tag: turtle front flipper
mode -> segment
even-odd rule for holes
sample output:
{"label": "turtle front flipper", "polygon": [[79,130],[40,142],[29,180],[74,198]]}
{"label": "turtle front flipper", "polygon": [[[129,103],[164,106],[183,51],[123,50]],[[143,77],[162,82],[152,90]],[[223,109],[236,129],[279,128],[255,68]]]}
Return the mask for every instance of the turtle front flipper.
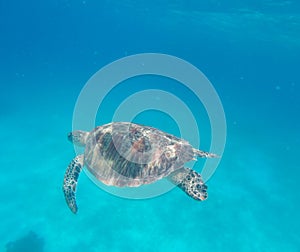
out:
{"label": "turtle front flipper", "polygon": [[83,165],[84,156],[82,155],[77,155],[72,161],[67,168],[67,169],[64,176],[63,190],[67,204],[71,210],[72,212],[76,214],[77,210],[78,210],[76,202],[76,197],[75,192],[76,194],[76,188],[79,175],[82,169]]}
{"label": "turtle front flipper", "polygon": [[170,174],[168,178],[171,182],[175,184],[181,189],[188,195],[196,200],[197,200],[201,201],[206,199],[208,195],[207,194],[207,187],[204,183],[200,174],[193,170],[188,168],[182,168]]}

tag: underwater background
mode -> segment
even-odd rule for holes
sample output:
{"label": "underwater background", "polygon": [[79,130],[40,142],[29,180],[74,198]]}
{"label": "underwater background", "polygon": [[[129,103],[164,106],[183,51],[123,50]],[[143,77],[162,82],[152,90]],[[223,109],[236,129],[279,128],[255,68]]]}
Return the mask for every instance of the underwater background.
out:
{"label": "underwater background", "polygon": [[[299,157],[300,137],[300,1],[287,0],[173,1],[111,1],[93,0],[10,1],[0,0],[0,59],[1,65],[0,86],[0,151],[1,161],[0,192],[0,251],[219,251],[300,251]],[[80,176],[77,197],[79,212],[75,216],[67,207],[62,191],[63,176],[67,166],[75,155],[73,146],[67,139],[67,133],[71,131],[73,111],[78,95],[90,77],[102,67],[125,56],[147,52],[168,54],[184,59],[200,69],[212,83],[222,102],[227,120],[227,137],[225,150],[221,162],[213,176],[207,181],[209,198],[203,202],[195,201],[176,188],[161,196],[145,200],[130,200],[114,196],[100,189],[82,172]],[[202,105],[177,85],[162,84],[166,80],[156,77],[135,80],[129,85],[122,83],[111,92],[97,117],[97,124],[110,123],[115,108],[127,97],[138,90],[156,88],[172,92],[186,102],[196,116]],[[136,122],[147,124],[178,135],[176,120],[159,111],[146,111],[135,118]],[[202,149],[209,150],[209,127],[204,126]],[[200,172],[203,164],[200,160],[194,168]],[[193,133],[185,139],[193,142]]]}

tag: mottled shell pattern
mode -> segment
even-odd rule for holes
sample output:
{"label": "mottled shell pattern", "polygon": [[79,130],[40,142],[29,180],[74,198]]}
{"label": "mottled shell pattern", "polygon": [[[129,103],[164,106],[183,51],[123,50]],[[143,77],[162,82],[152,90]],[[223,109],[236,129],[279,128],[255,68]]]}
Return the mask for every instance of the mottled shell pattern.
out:
{"label": "mottled shell pattern", "polygon": [[174,171],[182,168],[185,163],[193,159],[194,154],[192,146],[186,141],[178,138],[154,128],[137,124],[124,122],[116,122],[97,127],[89,133],[86,142],[86,146],[84,156],[84,163],[89,171],[99,180],[107,185],[136,187],[144,184],[148,184],[167,176]]}

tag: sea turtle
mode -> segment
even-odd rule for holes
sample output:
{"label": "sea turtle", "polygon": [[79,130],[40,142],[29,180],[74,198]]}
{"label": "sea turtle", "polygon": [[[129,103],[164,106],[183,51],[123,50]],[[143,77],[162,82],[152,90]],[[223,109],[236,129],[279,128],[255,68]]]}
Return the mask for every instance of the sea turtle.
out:
{"label": "sea turtle", "polygon": [[165,177],[175,184],[187,194],[197,200],[205,200],[207,197],[207,187],[204,183],[200,174],[193,170],[183,167],[185,163],[199,157],[213,158],[218,156],[217,155],[199,150],[194,148],[186,141],[152,127],[126,122],[115,122],[97,127],[90,132],[80,131],[69,132],[68,139],[75,144],[81,146],[85,146],[84,154],[79,155],[74,158],[69,165],[65,173],[63,185],[63,190],[67,204],[73,213],[77,212],[77,207],[75,195],[78,178],[84,164],[91,174],[98,180],[107,185],[122,187],[136,187],[142,185],[151,183]]}

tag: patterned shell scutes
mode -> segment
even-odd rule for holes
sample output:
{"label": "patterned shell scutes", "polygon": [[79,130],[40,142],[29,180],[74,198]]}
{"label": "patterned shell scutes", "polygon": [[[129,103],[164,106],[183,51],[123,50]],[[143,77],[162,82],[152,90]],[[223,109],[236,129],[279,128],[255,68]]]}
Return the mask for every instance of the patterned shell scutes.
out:
{"label": "patterned shell scutes", "polygon": [[89,171],[99,180],[107,185],[122,186],[137,186],[151,183],[168,175],[172,172],[183,167],[183,164],[193,159],[193,149],[189,143],[172,135],[151,127],[131,123],[119,122],[107,124],[96,128],[89,134],[86,145],[85,156],[85,163]]}

